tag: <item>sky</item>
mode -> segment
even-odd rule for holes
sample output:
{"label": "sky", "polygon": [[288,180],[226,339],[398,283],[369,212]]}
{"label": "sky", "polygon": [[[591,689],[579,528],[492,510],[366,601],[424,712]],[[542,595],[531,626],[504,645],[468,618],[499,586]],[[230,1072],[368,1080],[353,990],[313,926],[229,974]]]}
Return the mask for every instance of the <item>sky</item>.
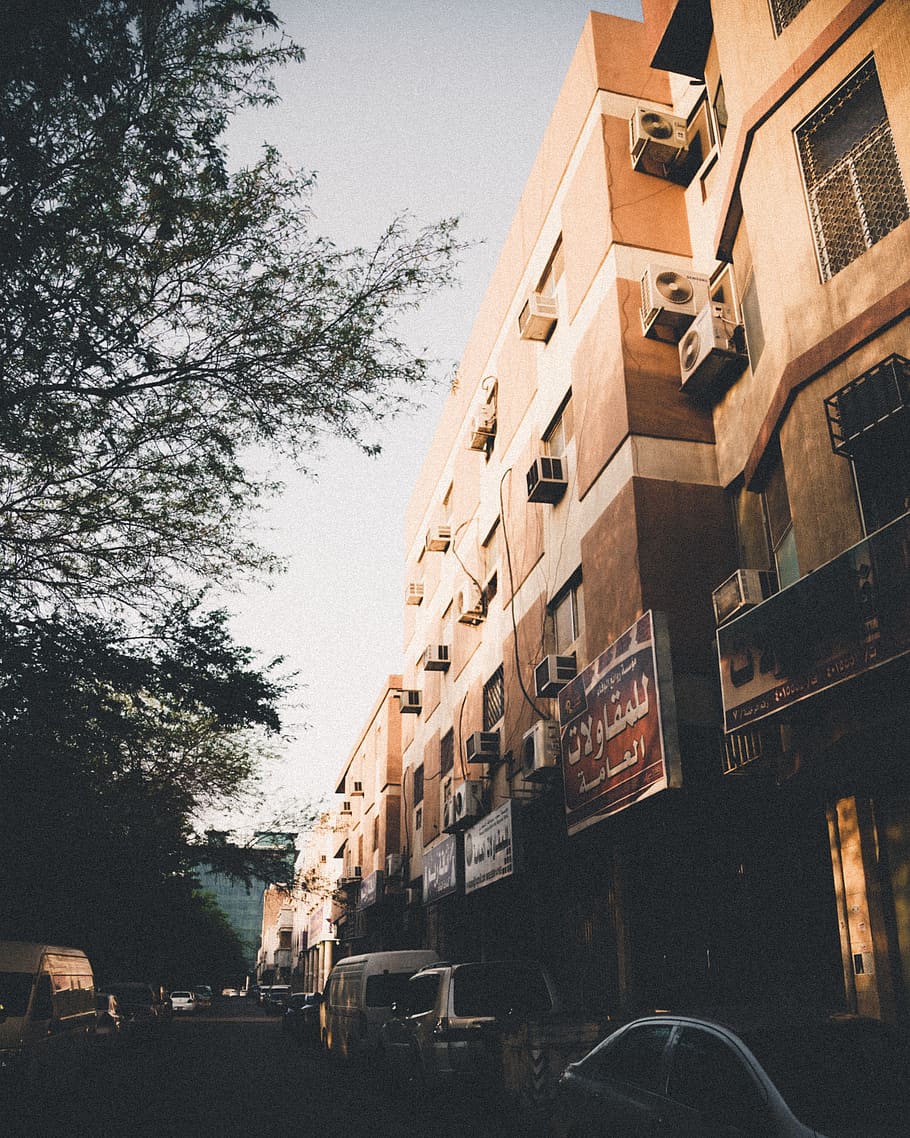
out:
{"label": "sky", "polygon": [[[407,211],[419,225],[458,215],[461,237],[474,245],[463,257],[458,286],[430,299],[399,328],[410,347],[439,361],[439,390],[426,392],[423,411],[397,419],[379,435],[382,456],[370,459],[347,442],[327,440],[307,477],[283,468],[285,492],[262,516],[261,541],[286,560],[287,572],[268,586],[251,585],[225,599],[235,637],[266,660],[281,654],[300,685],[285,716],[294,740],[284,746],[281,763],[266,774],[266,787],[276,803],[288,799],[331,806],[338,776],[390,674],[403,668],[404,512],[453,377],[592,4],[574,0],[272,0],[288,34],[306,50],[306,62],[277,76],[281,105],[236,120],[227,139],[233,164],[253,162],[265,141],[277,146],[288,163],[317,173],[313,230],[345,246],[373,244],[392,217]],[[640,0],[604,0],[596,10],[641,20]]]}

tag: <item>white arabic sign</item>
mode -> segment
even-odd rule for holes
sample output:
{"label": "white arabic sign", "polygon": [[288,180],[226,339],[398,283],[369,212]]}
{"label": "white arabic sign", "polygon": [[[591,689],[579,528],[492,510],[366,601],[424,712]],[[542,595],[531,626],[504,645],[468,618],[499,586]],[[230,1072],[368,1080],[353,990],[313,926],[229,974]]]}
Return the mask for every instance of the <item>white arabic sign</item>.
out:
{"label": "white arabic sign", "polygon": [[471,893],[513,873],[513,847],[512,802],[508,801],[465,832],[464,856],[465,860],[465,893]]}

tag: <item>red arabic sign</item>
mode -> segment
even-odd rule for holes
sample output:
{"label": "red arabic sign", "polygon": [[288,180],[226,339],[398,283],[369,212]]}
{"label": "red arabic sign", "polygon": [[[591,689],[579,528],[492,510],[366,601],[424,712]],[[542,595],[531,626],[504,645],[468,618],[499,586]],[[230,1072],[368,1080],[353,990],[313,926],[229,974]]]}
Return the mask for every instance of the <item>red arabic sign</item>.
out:
{"label": "red arabic sign", "polygon": [[561,690],[558,698],[563,776],[568,830],[570,835],[668,787],[679,785],[678,746],[676,738],[675,711],[666,640],[660,615],[649,611],[605,652]]}

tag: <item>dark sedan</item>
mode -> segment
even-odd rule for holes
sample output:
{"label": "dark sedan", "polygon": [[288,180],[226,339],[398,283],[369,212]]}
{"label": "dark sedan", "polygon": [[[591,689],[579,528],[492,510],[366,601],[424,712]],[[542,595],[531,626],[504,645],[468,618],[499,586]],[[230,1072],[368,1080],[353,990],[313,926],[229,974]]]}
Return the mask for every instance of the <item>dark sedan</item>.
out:
{"label": "dark sedan", "polygon": [[319,1045],[320,1035],[320,1007],[323,996],[319,993],[293,993],[287,998],[284,1012],[281,1021],[282,1030],[291,1036],[300,1044],[314,1048]]}
{"label": "dark sedan", "polygon": [[845,1016],[740,1024],[735,1028],[718,1020],[660,1014],[639,1019],[617,1030],[580,1061],[569,1066],[557,1085],[554,1132],[566,1138],[607,1135],[613,1138],[855,1138],[907,1138],[910,1115],[910,1057],[905,1036],[876,1020]]}

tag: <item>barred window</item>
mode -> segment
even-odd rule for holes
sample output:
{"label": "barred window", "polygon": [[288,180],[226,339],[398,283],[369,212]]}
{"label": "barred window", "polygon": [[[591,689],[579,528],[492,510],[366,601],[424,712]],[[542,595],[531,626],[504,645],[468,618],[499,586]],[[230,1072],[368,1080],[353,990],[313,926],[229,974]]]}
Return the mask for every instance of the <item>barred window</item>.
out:
{"label": "barred window", "polygon": [[454,765],[454,730],[449,730],[442,738],[440,752],[440,774],[444,775],[451,771]]}
{"label": "barred window", "polygon": [[810,0],[770,0],[771,10],[775,31],[778,35],[791,23],[807,4]]}
{"label": "barred window", "polygon": [[424,767],[421,765],[415,768],[413,778],[413,797],[415,805],[423,801],[424,793]]}
{"label": "barred window", "polygon": [[871,57],[796,130],[796,137],[822,276],[827,281],[909,217],[908,200],[874,63]]}
{"label": "barred window", "polygon": [[503,716],[504,710],[504,675],[503,668],[501,665],[484,685],[483,700],[483,731],[490,731]]}

